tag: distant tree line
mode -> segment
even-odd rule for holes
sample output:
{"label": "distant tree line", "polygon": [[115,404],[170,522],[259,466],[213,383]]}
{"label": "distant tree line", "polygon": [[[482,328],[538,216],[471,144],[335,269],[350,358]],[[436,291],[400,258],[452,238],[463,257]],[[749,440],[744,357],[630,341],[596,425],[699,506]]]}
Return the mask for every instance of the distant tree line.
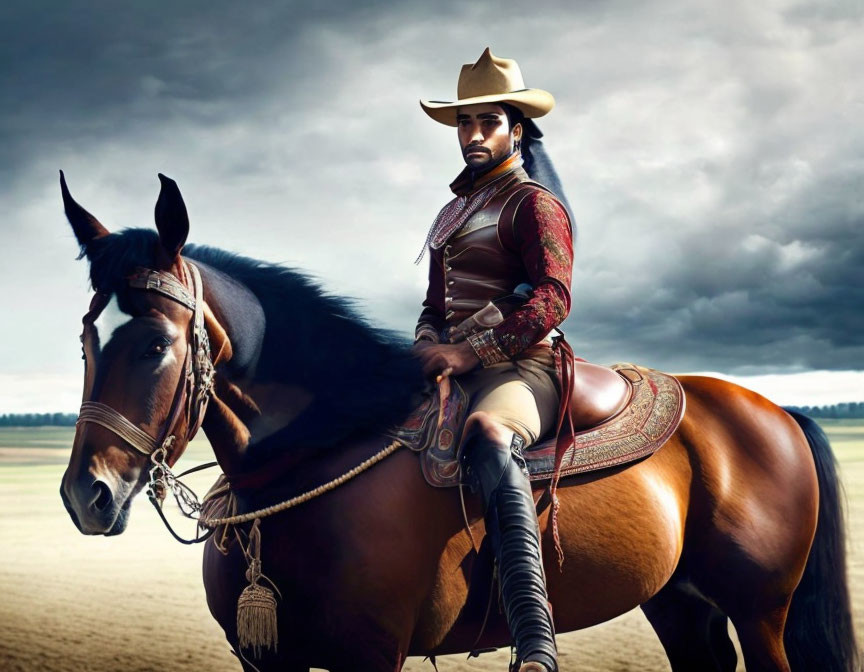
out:
{"label": "distant tree line", "polygon": [[[77,413],[33,413],[15,414],[0,414],[0,427],[68,426],[74,426],[77,419]],[[864,418],[864,402],[845,402],[837,404],[818,406],[788,406],[786,407],[814,418],[833,419]]]}
{"label": "distant tree line", "polygon": [[813,418],[832,419],[864,418],[864,402],[846,402],[831,405],[817,406],[789,406],[789,408]]}
{"label": "distant tree line", "polygon": [[74,426],[77,419],[77,414],[71,413],[25,413],[21,414],[4,414],[0,415],[0,427],[24,427],[47,426]]}

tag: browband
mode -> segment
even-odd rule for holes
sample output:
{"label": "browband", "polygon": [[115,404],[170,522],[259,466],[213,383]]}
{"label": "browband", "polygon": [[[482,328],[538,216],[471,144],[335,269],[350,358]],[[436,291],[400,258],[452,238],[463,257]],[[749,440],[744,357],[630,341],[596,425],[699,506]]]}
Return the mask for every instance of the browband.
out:
{"label": "browband", "polygon": [[128,278],[128,285],[133,288],[154,291],[174,300],[194,311],[196,307],[196,299],[179,280],[172,275],[151,269],[138,268],[132,276]]}

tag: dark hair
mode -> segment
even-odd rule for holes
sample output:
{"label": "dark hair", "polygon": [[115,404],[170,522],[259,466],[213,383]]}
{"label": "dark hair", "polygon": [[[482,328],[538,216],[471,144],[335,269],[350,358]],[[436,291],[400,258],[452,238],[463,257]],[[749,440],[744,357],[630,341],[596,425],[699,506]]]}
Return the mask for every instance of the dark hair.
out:
{"label": "dark hair", "polygon": [[542,138],[543,134],[532,120],[525,117],[523,112],[513,105],[506,103],[499,103],[507,116],[510,130],[517,124],[521,124],[523,128],[523,143],[527,140],[529,144],[531,140]]}
{"label": "dark hair", "polygon": [[521,144],[521,152],[524,162],[523,166],[530,178],[547,187],[559,198],[569,213],[570,209],[559,178],[541,140],[543,134],[533,120],[525,117],[524,113],[519,109],[511,104],[505,103],[499,103],[506,115],[511,129],[517,124],[521,124],[523,129]]}

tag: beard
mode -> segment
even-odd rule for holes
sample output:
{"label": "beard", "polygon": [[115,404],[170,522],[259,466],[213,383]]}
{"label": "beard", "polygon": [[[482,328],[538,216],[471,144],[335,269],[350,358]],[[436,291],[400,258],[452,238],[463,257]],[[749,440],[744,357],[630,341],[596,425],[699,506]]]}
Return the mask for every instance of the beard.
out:
{"label": "beard", "polygon": [[462,152],[464,160],[468,168],[475,177],[483,174],[493,169],[512,156],[514,151],[507,152],[498,157],[493,157],[492,152],[484,147],[478,148],[482,151],[489,157],[489,160],[477,165],[472,165],[467,156],[467,152],[474,148],[476,152],[476,147],[467,146]]}

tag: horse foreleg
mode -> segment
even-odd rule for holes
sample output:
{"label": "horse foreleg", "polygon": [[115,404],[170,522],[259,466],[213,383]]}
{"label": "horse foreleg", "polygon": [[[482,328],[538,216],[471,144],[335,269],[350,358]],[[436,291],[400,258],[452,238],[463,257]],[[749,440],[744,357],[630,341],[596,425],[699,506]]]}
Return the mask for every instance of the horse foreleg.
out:
{"label": "horse foreleg", "polygon": [[240,593],[247,584],[244,574],[246,562],[236,544],[232,544],[230,552],[227,556],[221,554],[214,546],[211,539],[205,546],[203,557],[203,572],[208,605],[213,616],[223,629],[232,654],[238,659],[244,672],[309,672],[310,664],[300,655],[292,649],[293,643],[290,639],[283,637],[276,651],[265,649],[260,656],[255,656],[251,648],[240,649],[236,629],[236,617],[237,601]]}
{"label": "horse foreleg", "polygon": [[706,600],[687,584],[673,581],[650,600],[642,605],[642,609],[661,641],[674,672],[688,672],[692,670],[703,670],[707,672],[735,672],[737,661],[737,655],[728,633],[728,619],[722,612]]}
{"label": "horse foreleg", "polygon": [[355,672],[359,670],[371,672],[400,672],[405,664],[409,638],[403,641],[372,623],[358,624],[351,631],[340,638],[339,650],[331,650],[326,667],[331,672]]}
{"label": "horse foreleg", "polygon": [[364,646],[360,645],[346,655],[342,655],[332,658],[326,667],[331,672],[356,672],[360,670],[371,672],[400,672],[405,664],[406,656],[404,652],[392,647],[377,648],[368,644]]}

